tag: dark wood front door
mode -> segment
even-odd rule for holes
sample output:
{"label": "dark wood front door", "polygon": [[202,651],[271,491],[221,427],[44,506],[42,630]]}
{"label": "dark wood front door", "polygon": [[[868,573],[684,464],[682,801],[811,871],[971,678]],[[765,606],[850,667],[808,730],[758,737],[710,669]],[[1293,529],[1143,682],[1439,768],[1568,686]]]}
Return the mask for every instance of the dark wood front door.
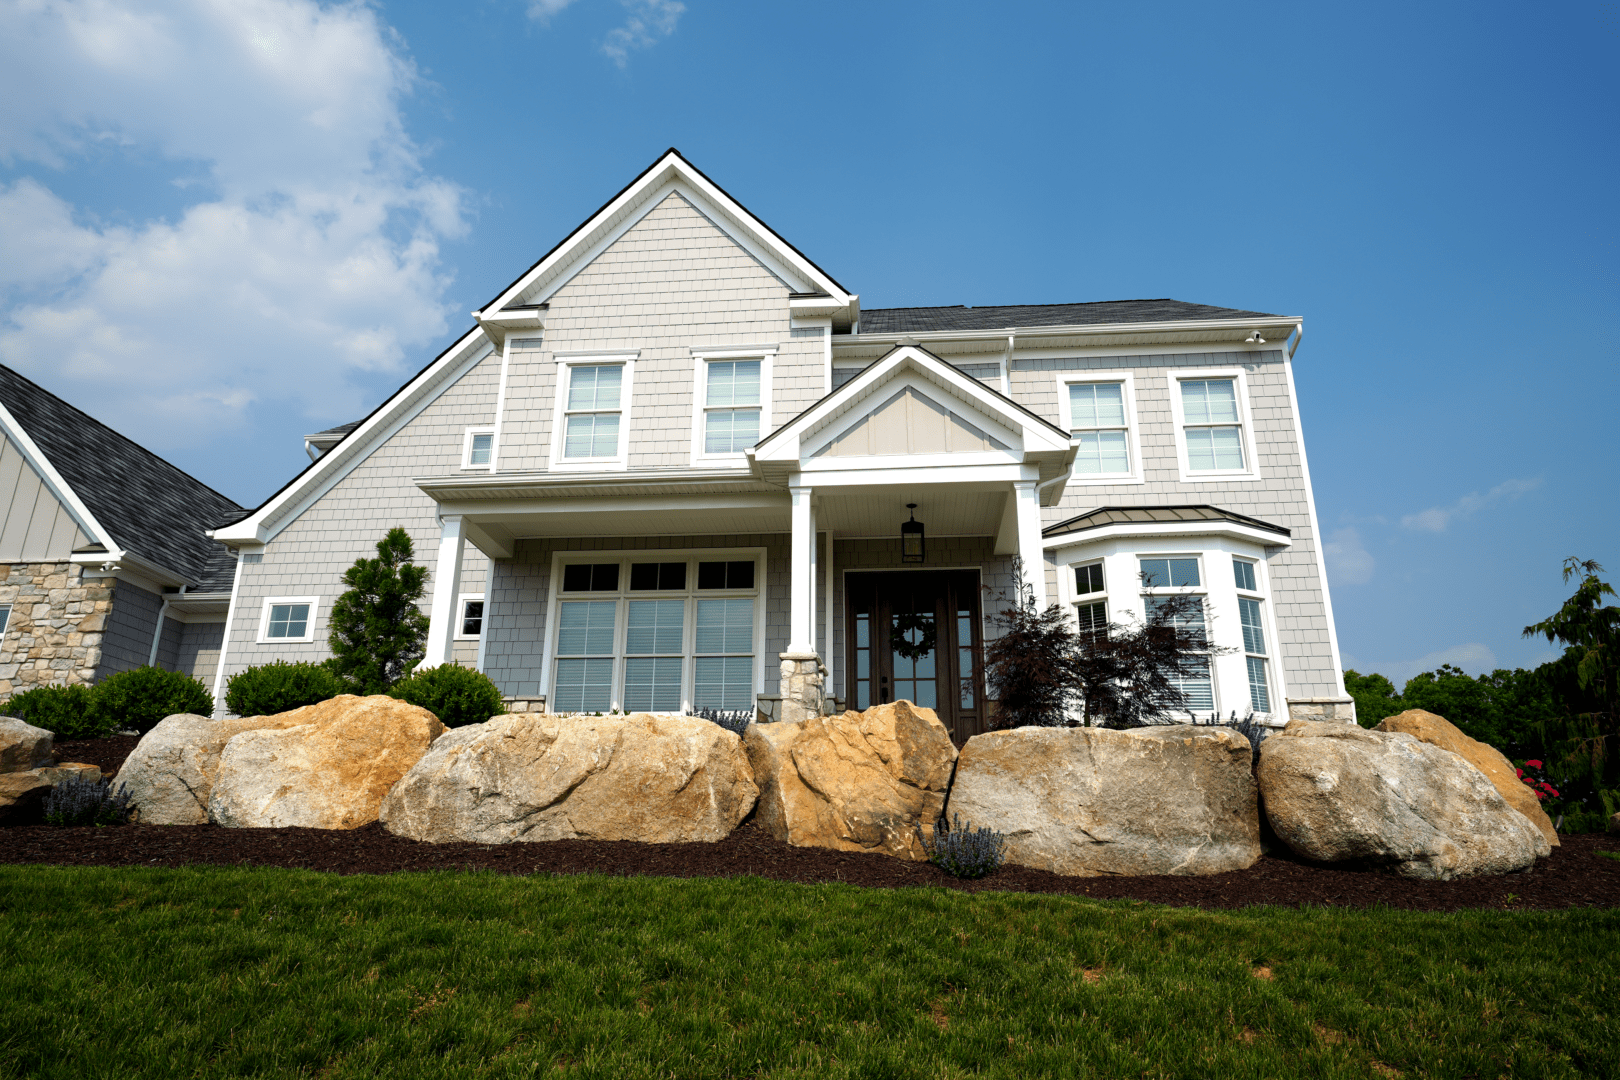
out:
{"label": "dark wood front door", "polygon": [[849,707],[857,710],[902,699],[935,710],[959,747],[968,738],[985,730],[980,629],[979,573],[975,570],[852,573],[847,576],[846,683]]}

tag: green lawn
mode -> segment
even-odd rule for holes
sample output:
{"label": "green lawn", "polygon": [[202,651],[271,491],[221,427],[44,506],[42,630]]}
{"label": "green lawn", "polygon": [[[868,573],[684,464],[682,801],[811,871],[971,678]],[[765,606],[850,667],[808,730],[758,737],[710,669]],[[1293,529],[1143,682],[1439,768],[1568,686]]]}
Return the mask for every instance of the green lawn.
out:
{"label": "green lawn", "polygon": [[441,873],[359,878],[265,869],[149,870],[0,866],[0,1075],[21,1077],[408,1076],[797,1076],[1556,1077],[1619,1075],[1620,912],[1446,914],[1270,909],[1223,913],[1050,897],[793,885],[758,880],[546,878]]}

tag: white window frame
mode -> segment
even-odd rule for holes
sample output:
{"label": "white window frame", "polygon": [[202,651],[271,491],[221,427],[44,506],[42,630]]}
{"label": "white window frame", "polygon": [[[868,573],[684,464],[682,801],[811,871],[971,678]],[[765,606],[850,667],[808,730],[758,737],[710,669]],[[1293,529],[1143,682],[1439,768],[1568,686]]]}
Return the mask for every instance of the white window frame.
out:
{"label": "white window frame", "polygon": [[[1102,602],[1105,612],[1105,621],[1112,621],[1113,611],[1109,601],[1110,582],[1106,558],[1095,556],[1059,566],[1059,576],[1065,580],[1068,597],[1067,608],[1079,628],[1078,608]],[[1079,594],[1075,579],[1078,569],[1094,565],[1103,569],[1103,587],[1101,591]]]}
{"label": "white window frame", "polygon": [[[312,643],[317,640],[315,636],[320,597],[315,596],[278,597],[266,597],[262,603],[257,639],[257,644],[285,644]],[[274,605],[309,604],[309,611],[305,635],[301,637],[268,637],[270,611]]]}
{"label": "white window frame", "polygon": [[[1252,590],[1237,586],[1234,570],[1234,590],[1237,601],[1238,628],[1241,647],[1239,651],[1245,662],[1245,676],[1247,676],[1247,664],[1250,659],[1258,659],[1262,661],[1266,675],[1266,686],[1270,707],[1263,714],[1256,709],[1256,715],[1268,717],[1277,716],[1278,666],[1275,661],[1277,639],[1274,620],[1268,610],[1269,604],[1264,573],[1265,562],[1233,553],[1232,562],[1244,562],[1252,568],[1256,586]],[[1267,651],[1254,654],[1248,650],[1246,640],[1242,640],[1242,616],[1241,603],[1245,600],[1254,601],[1258,606],[1260,617],[1260,629]],[[1252,709],[1252,686],[1245,685],[1249,690],[1249,700]]]}
{"label": "white window frame", "polygon": [[[627,465],[635,364],[639,354],[639,350],[631,352],[614,352],[556,355],[554,359],[557,366],[550,465],[551,471],[606,471],[627,469]],[[619,437],[616,453],[610,457],[564,459],[568,392],[573,367],[622,366]]]}
{"label": "white window frame", "polygon": [[1072,468],[1066,484],[1088,486],[1144,483],[1144,479],[1137,412],[1134,373],[1127,371],[1064,370],[1055,374],[1063,429],[1073,434],[1074,429],[1069,386],[1074,385],[1099,384],[1121,384],[1125,415],[1126,444],[1130,468],[1124,472],[1091,474],[1079,472]]}
{"label": "white window frame", "polygon": [[691,459],[693,464],[746,463],[747,455],[742,451],[719,454],[705,453],[708,374],[708,363],[712,361],[741,360],[759,360],[761,365],[760,390],[760,439],[771,433],[771,403],[772,370],[777,350],[773,347],[754,346],[742,348],[692,348],[694,381]]}
{"label": "white window frame", "polygon": [[[1255,451],[1254,429],[1245,369],[1239,367],[1204,369],[1170,369],[1167,373],[1180,480],[1184,483],[1223,482],[1260,479]],[[1240,469],[1191,470],[1186,433],[1187,424],[1182,401],[1182,381],[1233,379],[1239,418],[1239,442],[1244,458],[1244,467]]]}
{"label": "white window frame", "polygon": [[4,604],[0,604],[0,636],[3,636],[6,631],[9,627],[9,620],[13,610],[14,604],[9,602]]}
{"label": "white window frame", "polygon": [[463,641],[477,641],[483,637],[482,628],[487,625],[488,612],[486,607],[481,618],[480,633],[476,635],[465,634],[462,630],[466,617],[466,609],[469,602],[484,602],[485,598],[484,593],[476,594],[460,594],[458,598],[458,615],[455,627],[454,640]]}
{"label": "white window frame", "polygon": [[[1203,606],[1204,628],[1206,639],[1212,646],[1217,644],[1213,622],[1218,613],[1211,596],[1212,586],[1209,575],[1210,550],[1201,548],[1196,550],[1163,551],[1159,550],[1133,551],[1130,556],[1138,573],[1135,591],[1141,596],[1142,618],[1145,623],[1150,615],[1149,597],[1196,596]],[[1190,559],[1197,562],[1200,584],[1196,586],[1181,586],[1167,585],[1150,587],[1140,580],[1140,561],[1146,559]],[[1222,697],[1218,658],[1213,652],[1205,652],[1205,657],[1210,676],[1211,692],[1211,711],[1217,715],[1221,712]],[[1204,710],[1187,710],[1187,716],[1194,717]]]}
{"label": "white window frame", "polygon": [[[490,471],[494,463],[496,455],[495,442],[495,428],[491,426],[480,426],[465,429],[461,463],[461,469],[470,469],[484,471]],[[490,439],[490,461],[482,463],[472,463],[472,459],[474,437],[479,435],[488,435]]]}
{"label": "white window frame", "polygon": [[[629,600],[685,598],[690,600],[747,596],[754,599],[753,664],[752,679],[755,702],[764,691],[765,653],[768,590],[766,548],[737,548],[626,549],[602,551],[576,550],[553,552],[548,590],[547,613],[542,642],[542,663],[538,694],[546,699],[549,708],[556,706],[552,690],[556,674],[558,626],[562,596],[563,567],[571,563],[620,563],[619,586],[615,592],[569,594],[568,599],[614,600],[617,605],[615,617],[614,664],[610,711],[622,710],[627,655],[628,607]],[[649,590],[631,593],[629,575],[632,562],[688,562],[688,585],[683,591]],[[752,590],[697,590],[697,563],[711,561],[752,561],[755,565],[755,584]],[[683,631],[681,712],[689,712],[693,706],[696,659],[696,602],[688,603]]]}

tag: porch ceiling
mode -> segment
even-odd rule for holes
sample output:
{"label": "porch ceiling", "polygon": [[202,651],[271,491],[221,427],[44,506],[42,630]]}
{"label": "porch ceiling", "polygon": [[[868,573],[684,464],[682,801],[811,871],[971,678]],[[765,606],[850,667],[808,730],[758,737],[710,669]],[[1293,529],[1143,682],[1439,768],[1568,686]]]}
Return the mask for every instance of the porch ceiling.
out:
{"label": "porch ceiling", "polygon": [[1008,494],[1008,485],[917,485],[835,489],[819,496],[816,515],[818,530],[853,537],[898,537],[900,524],[908,519],[907,503],[917,503],[916,518],[925,525],[928,536],[993,536],[998,532]]}

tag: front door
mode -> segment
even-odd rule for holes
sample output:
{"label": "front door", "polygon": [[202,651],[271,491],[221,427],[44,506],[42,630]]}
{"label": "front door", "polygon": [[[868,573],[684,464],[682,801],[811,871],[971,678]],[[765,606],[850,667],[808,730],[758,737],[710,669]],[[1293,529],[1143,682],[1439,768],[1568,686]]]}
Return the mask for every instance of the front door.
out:
{"label": "front door", "polygon": [[985,730],[978,574],[977,570],[852,573],[847,576],[847,691],[851,708],[858,709],[902,699],[935,710],[959,747],[968,738]]}

